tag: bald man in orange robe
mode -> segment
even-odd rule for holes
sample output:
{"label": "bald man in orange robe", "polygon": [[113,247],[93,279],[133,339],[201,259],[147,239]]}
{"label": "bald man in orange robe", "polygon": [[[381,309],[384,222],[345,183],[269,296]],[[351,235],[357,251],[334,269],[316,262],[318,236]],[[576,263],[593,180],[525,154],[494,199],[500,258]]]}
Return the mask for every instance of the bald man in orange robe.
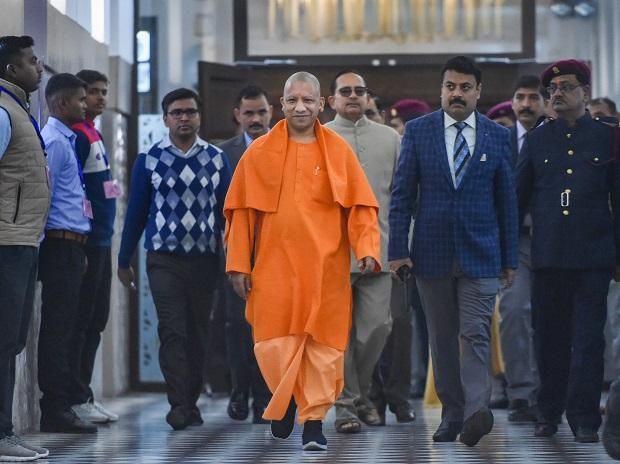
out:
{"label": "bald man in orange robe", "polygon": [[246,316],[252,327],[257,361],[273,397],[262,417],[270,421],[273,437],[285,439],[292,433],[296,412],[299,424],[304,424],[302,439],[303,450],[326,450],[327,443],[322,431],[322,420],[341,392],[343,385],[343,361],[351,324],[351,292],[349,274],[350,252],[354,251],[361,273],[379,272],[380,240],[377,218],[378,204],[358,160],[344,139],[318,122],[318,115],[325,107],[318,80],[312,74],[301,72],[292,75],[286,82],[281,103],[285,117],[267,134],[256,140],[243,155],[236,170],[225,202],[227,257],[226,269],[236,292],[246,300]]}

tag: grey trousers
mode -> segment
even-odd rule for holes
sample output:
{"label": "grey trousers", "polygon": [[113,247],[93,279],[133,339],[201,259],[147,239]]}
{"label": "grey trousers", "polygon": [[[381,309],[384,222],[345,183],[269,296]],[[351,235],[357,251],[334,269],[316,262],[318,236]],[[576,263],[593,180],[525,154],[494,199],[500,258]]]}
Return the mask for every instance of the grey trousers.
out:
{"label": "grey trousers", "polygon": [[436,390],[443,407],[441,418],[450,421],[462,421],[483,407],[487,407],[491,397],[491,384],[489,368],[490,358],[490,323],[499,286],[499,278],[485,278],[473,279],[466,276],[456,268],[448,278],[428,279],[416,277],[416,280],[427,322]]}
{"label": "grey trousers", "polygon": [[384,272],[377,274],[363,275],[359,273],[351,273],[351,283],[353,295],[353,319],[349,342],[344,358],[344,386],[343,391],[336,403],[336,420],[341,420],[358,417],[357,408],[362,407],[373,406],[368,397],[374,368],[381,354],[391,329],[390,303],[392,284],[392,279],[389,273]]}
{"label": "grey trousers", "polygon": [[500,302],[499,309],[501,318],[500,327],[500,339],[505,367],[506,391],[509,401],[526,400],[532,405],[536,400],[536,391],[539,384],[534,351],[531,305],[531,263],[530,259],[531,241],[529,236],[521,235],[519,243],[519,266],[516,272],[513,285],[509,288],[500,290]]}

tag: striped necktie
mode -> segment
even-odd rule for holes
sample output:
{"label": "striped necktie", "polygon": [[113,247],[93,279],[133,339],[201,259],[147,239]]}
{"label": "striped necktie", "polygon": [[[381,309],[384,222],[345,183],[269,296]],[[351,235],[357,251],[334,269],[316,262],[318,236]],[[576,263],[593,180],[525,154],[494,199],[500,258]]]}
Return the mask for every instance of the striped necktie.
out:
{"label": "striped necktie", "polygon": [[455,139],[453,157],[455,177],[455,186],[458,187],[461,182],[465,172],[467,163],[470,157],[470,153],[468,145],[463,133],[464,128],[467,127],[467,123],[463,122],[458,122],[454,124],[457,130],[457,134]]}

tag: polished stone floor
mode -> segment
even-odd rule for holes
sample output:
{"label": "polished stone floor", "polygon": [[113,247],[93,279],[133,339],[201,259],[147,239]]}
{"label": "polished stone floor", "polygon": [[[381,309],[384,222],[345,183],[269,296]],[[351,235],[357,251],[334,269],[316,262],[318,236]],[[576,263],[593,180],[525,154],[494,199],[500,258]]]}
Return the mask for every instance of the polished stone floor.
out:
{"label": "polished stone floor", "polygon": [[304,452],[300,451],[301,431],[297,428],[288,441],[277,441],[271,438],[268,426],[232,421],[225,413],[226,398],[205,398],[200,405],[206,425],[176,432],[172,431],[163,420],[168,408],[163,394],[133,394],[128,396],[105,402],[108,407],[122,416],[118,423],[100,427],[99,433],[95,436],[40,434],[25,435],[26,439],[50,448],[50,457],[37,462],[82,464],[91,463],[111,464],[130,463],[327,463],[524,463],[595,463],[614,462],[607,457],[601,444],[575,444],[566,423],[562,424],[559,433],[551,439],[540,439],[533,437],[533,426],[508,424],[504,411],[495,412],[495,426],[491,434],[483,439],[476,448],[469,448],[460,443],[434,444],[430,438],[439,423],[439,409],[422,409],[421,403],[416,403],[417,419],[413,424],[397,424],[389,417],[387,427],[364,428],[362,433],[354,435],[338,435],[333,428],[333,411],[329,416],[325,428],[329,448],[327,452]]}

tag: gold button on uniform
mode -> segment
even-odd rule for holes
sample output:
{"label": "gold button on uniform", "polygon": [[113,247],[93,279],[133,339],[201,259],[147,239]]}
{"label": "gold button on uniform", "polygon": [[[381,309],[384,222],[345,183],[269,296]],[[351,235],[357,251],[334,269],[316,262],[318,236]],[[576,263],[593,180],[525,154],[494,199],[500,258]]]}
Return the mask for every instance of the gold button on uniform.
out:
{"label": "gold button on uniform", "polygon": [[597,157],[595,157],[594,160],[594,162],[599,162],[599,158]]}
{"label": "gold button on uniform", "polygon": [[571,193],[571,189],[565,189],[566,194],[567,193]]}
{"label": "gold button on uniform", "polygon": [[566,173],[570,175],[571,174],[573,173],[573,170],[569,168],[569,169],[566,170]]}
{"label": "gold button on uniform", "polygon": [[571,138],[571,133],[567,133],[566,136],[566,138]]}
{"label": "gold button on uniform", "polygon": [[572,155],[570,156],[574,155],[574,151],[571,149],[572,150],[568,150],[568,155]]}
{"label": "gold button on uniform", "polygon": [[568,216],[570,214],[568,210],[563,210],[563,215]]}

